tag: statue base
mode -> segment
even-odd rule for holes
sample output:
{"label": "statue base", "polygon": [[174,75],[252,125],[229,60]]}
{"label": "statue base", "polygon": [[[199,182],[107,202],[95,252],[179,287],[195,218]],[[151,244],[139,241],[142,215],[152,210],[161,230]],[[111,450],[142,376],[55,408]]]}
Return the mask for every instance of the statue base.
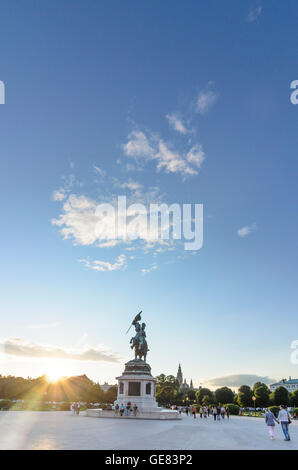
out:
{"label": "statue base", "polygon": [[117,403],[121,407],[122,404],[126,407],[129,402],[132,408],[136,404],[139,411],[157,411],[162,409],[158,407],[155,397],[155,389],[157,380],[151,375],[151,368],[149,364],[142,360],[138,359],[136,360],[131,360],[125,364],[125,369],[122,375],[116,378],[118,381],[118,392],[117,399],[114,403],[114,407]]}
{"label": "statue base", "polygon": [[[175,410],[165,409],[158,406],[155,397],[156,385],[157,379],[151,375],[151,369],[150,365],[142,360],[139,359],[130,361],[125,364],[125,369],[122,375],[116,378],[118,381],[118,391],[117,400],[115,400],[113,410],[91,409],[87,409],[87,416],[91,417],[104,418],[131,419],[141,419],[174,420],[181,419],[179,412]],[[129,403],[132,411],[135,404],[138,407],[136,415],[132,412],[127,414],[126,408]],[[115,410],[116,404],[125,406],[125,411],[121,417],[120,411]]]}
{"label": "statue base", "polygon": [[87,417],[104,418],[108,418],[119,419],[123,420],[127,419],[131,420],[132,419],[158,420],[178,420],[182,419],[181,414],[180,416],[178,411],[166,409],[159,409],[159,408],[153,411],[139,411],[135,416],[132,412],[129,416],[126,415],[120,416],[119,411],[117,414],[114,410],[92,409],[88,409],[86,413]]}

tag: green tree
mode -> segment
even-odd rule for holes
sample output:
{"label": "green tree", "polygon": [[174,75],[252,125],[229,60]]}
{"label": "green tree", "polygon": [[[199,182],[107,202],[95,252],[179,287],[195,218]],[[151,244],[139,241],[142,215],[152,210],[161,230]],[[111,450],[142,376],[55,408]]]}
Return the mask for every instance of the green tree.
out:
{"label": "green tree", "polygon": [[206,396],[210,398],[214,397],[213,396],[213,394],[211,390],[207,388],[201,388],[195,392],[195,396],[197,403],[202,404],[204,397]]}
{"label": "green tree", "polygon": [[196,398],[196,394],[195,390],[188,389],[187,391],[186,389],[185,395],[189,397],[187,398],[191,401],[194,401]]}
{"label": "green tree", "polygon": [[175,390],[172,386],[168,385],[166,385],[164,386],[156,389],[156,398],[158,402],[158,403],[166,405],[167,404],[172,404],[172,403],[175,398],[175,394],[176,396]]}
{"label": "green tree", "polygon": [[117,398],[118,386],[116,385],[112,386],[105,392],[105,394],[104,401],[107,403],[113,404],[113,403]]}
{"label": "green tree", "polygon": [[157,376],[157,386],[170,385],[171,385],[178,391],[180,387],[178,380],[172,375],[165,376],[165,374],[159,374],[161,375]]}
{"label": "green tree", "polygon": [[218,403],[229,403],[233,402],[234,398],[234,394],[232,390],[230,388],[226,387],[224,387],[217,389],[215,392],[215,397]]}
{"label": "green tree", "polygon": [[250,407],[252,403],[252,400],[253,392],[250,387],[246,385],[242,385],[239,389],[238,391],[237,402],[240,406],[241,407]]}
{"label": "green tree", "polygon": [[161,374],[157,377],[156,392],[156,398],[159,403],[164,405],[168,404],[172,404],[178,394],[179,394],[180,390],[179,382],[173,375],[165,376],[165,374]]}
{"label": "green tree", "polygon": [[260,387],[261,385],[265,385],[261,382],[256,382],[253,387],[253,392],[255,392],[256,388]]}
{"label": "green tree", "polygon": [[161,374],[156,377],[157,379],[157,384],[159,384],[159,385],[166,382],[166,376],[165,374]]}
{"label": "green tree", "polygon": [[206,395],[204,395],[202,401],[202,405],[207,406],[209,406],[214,403],[214,398],[212,393],[212,396]]}
{"label": "green tree", "polygon": [[289,404],[289,394],[286,388],[281,386],[279,387],[277,387],[273,394],[274,405],[279,406],[279,405],[283,405],[288,406]]}
{"label": "green tree", "polygon": [[294,391],[293,391],[291,395],[290,400],[291,406],[295,407],[298,406],[298,389]]}
{"label": "green tree", "polygon": [[266,384],[259,382],[254,386],[254,395],[256,398],[256,406],[259,407],[266,407],[268,406],[270,401],[269,400],[270,391]]}

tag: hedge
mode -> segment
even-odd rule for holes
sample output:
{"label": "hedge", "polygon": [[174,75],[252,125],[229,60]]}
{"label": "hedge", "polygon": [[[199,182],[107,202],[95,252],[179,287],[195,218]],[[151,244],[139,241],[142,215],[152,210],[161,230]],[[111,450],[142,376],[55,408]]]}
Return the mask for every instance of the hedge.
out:
{"label": "hedge", "polygon": [[230,414],[233,415],[239,415],[240,407],[237,405],[233,403],[227,403],[229,404],[225,404],[224,407],[227,408],[228,406]]}

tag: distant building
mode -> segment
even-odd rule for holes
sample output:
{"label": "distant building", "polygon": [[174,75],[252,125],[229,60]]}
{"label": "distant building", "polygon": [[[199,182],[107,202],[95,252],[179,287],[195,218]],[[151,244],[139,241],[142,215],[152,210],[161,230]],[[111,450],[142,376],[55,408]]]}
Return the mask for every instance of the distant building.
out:
{"label": "distant building", "polygon": [[113,385],[111,385],[106,382],[103,383],[105,384],[100,384],[100,388],[104,391],[105,391],[105,392],[109,390]]}
{"label": "distant building", "polygon": [[186,380],[185,378],[183,382],[183,375],[180,363],[179,364],[178,370],[176,378],[179,383],[180,389],[181,391],[186,390],[192,390],[194,389],[193,384],[193,382],[191,378],[190,385],[186,382]]}
{"label": "distant building", "polygon": [[285,388],[291,393],[296,390],[298,389],[298,379],[291,379],[291,377],[290,376],[288,380],[284,379],[283,378],[280,382],[269,385],[269,387],[272,392],[276,390],[276,388],[281,387],[281,386]]}

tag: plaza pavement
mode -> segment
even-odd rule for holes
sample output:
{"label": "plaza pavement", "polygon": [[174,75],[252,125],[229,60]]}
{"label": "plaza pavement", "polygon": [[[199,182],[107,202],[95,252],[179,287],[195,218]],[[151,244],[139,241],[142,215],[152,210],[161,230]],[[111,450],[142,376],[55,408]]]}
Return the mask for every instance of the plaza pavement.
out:
{"label": "plaza pavement", "polygon": [[275,440],[271,441],[268,436],[268,431],[263,419],[245,417],[231,416],[229,421],[225,419],[215,423],[211,417],[204,419],[188,417],[184,415],[181,421],[130,420],[96,418],[86,417],[84,411],[78,416],[73,416],[68,412],[31,412],[9,411],[0,413],[0,449],[56,449],[60,450],[73,449],[81,450],[90,449],[120,450],[125,449],[131,450],[148,449],[156,450],[171,449],[203,449],[207,450],[224,449],[266,449],[270,450],[285,449],[298,449],[298,422],[293,422],[290,426],[292,442],[285,442],[280,425],[275,427]]}

